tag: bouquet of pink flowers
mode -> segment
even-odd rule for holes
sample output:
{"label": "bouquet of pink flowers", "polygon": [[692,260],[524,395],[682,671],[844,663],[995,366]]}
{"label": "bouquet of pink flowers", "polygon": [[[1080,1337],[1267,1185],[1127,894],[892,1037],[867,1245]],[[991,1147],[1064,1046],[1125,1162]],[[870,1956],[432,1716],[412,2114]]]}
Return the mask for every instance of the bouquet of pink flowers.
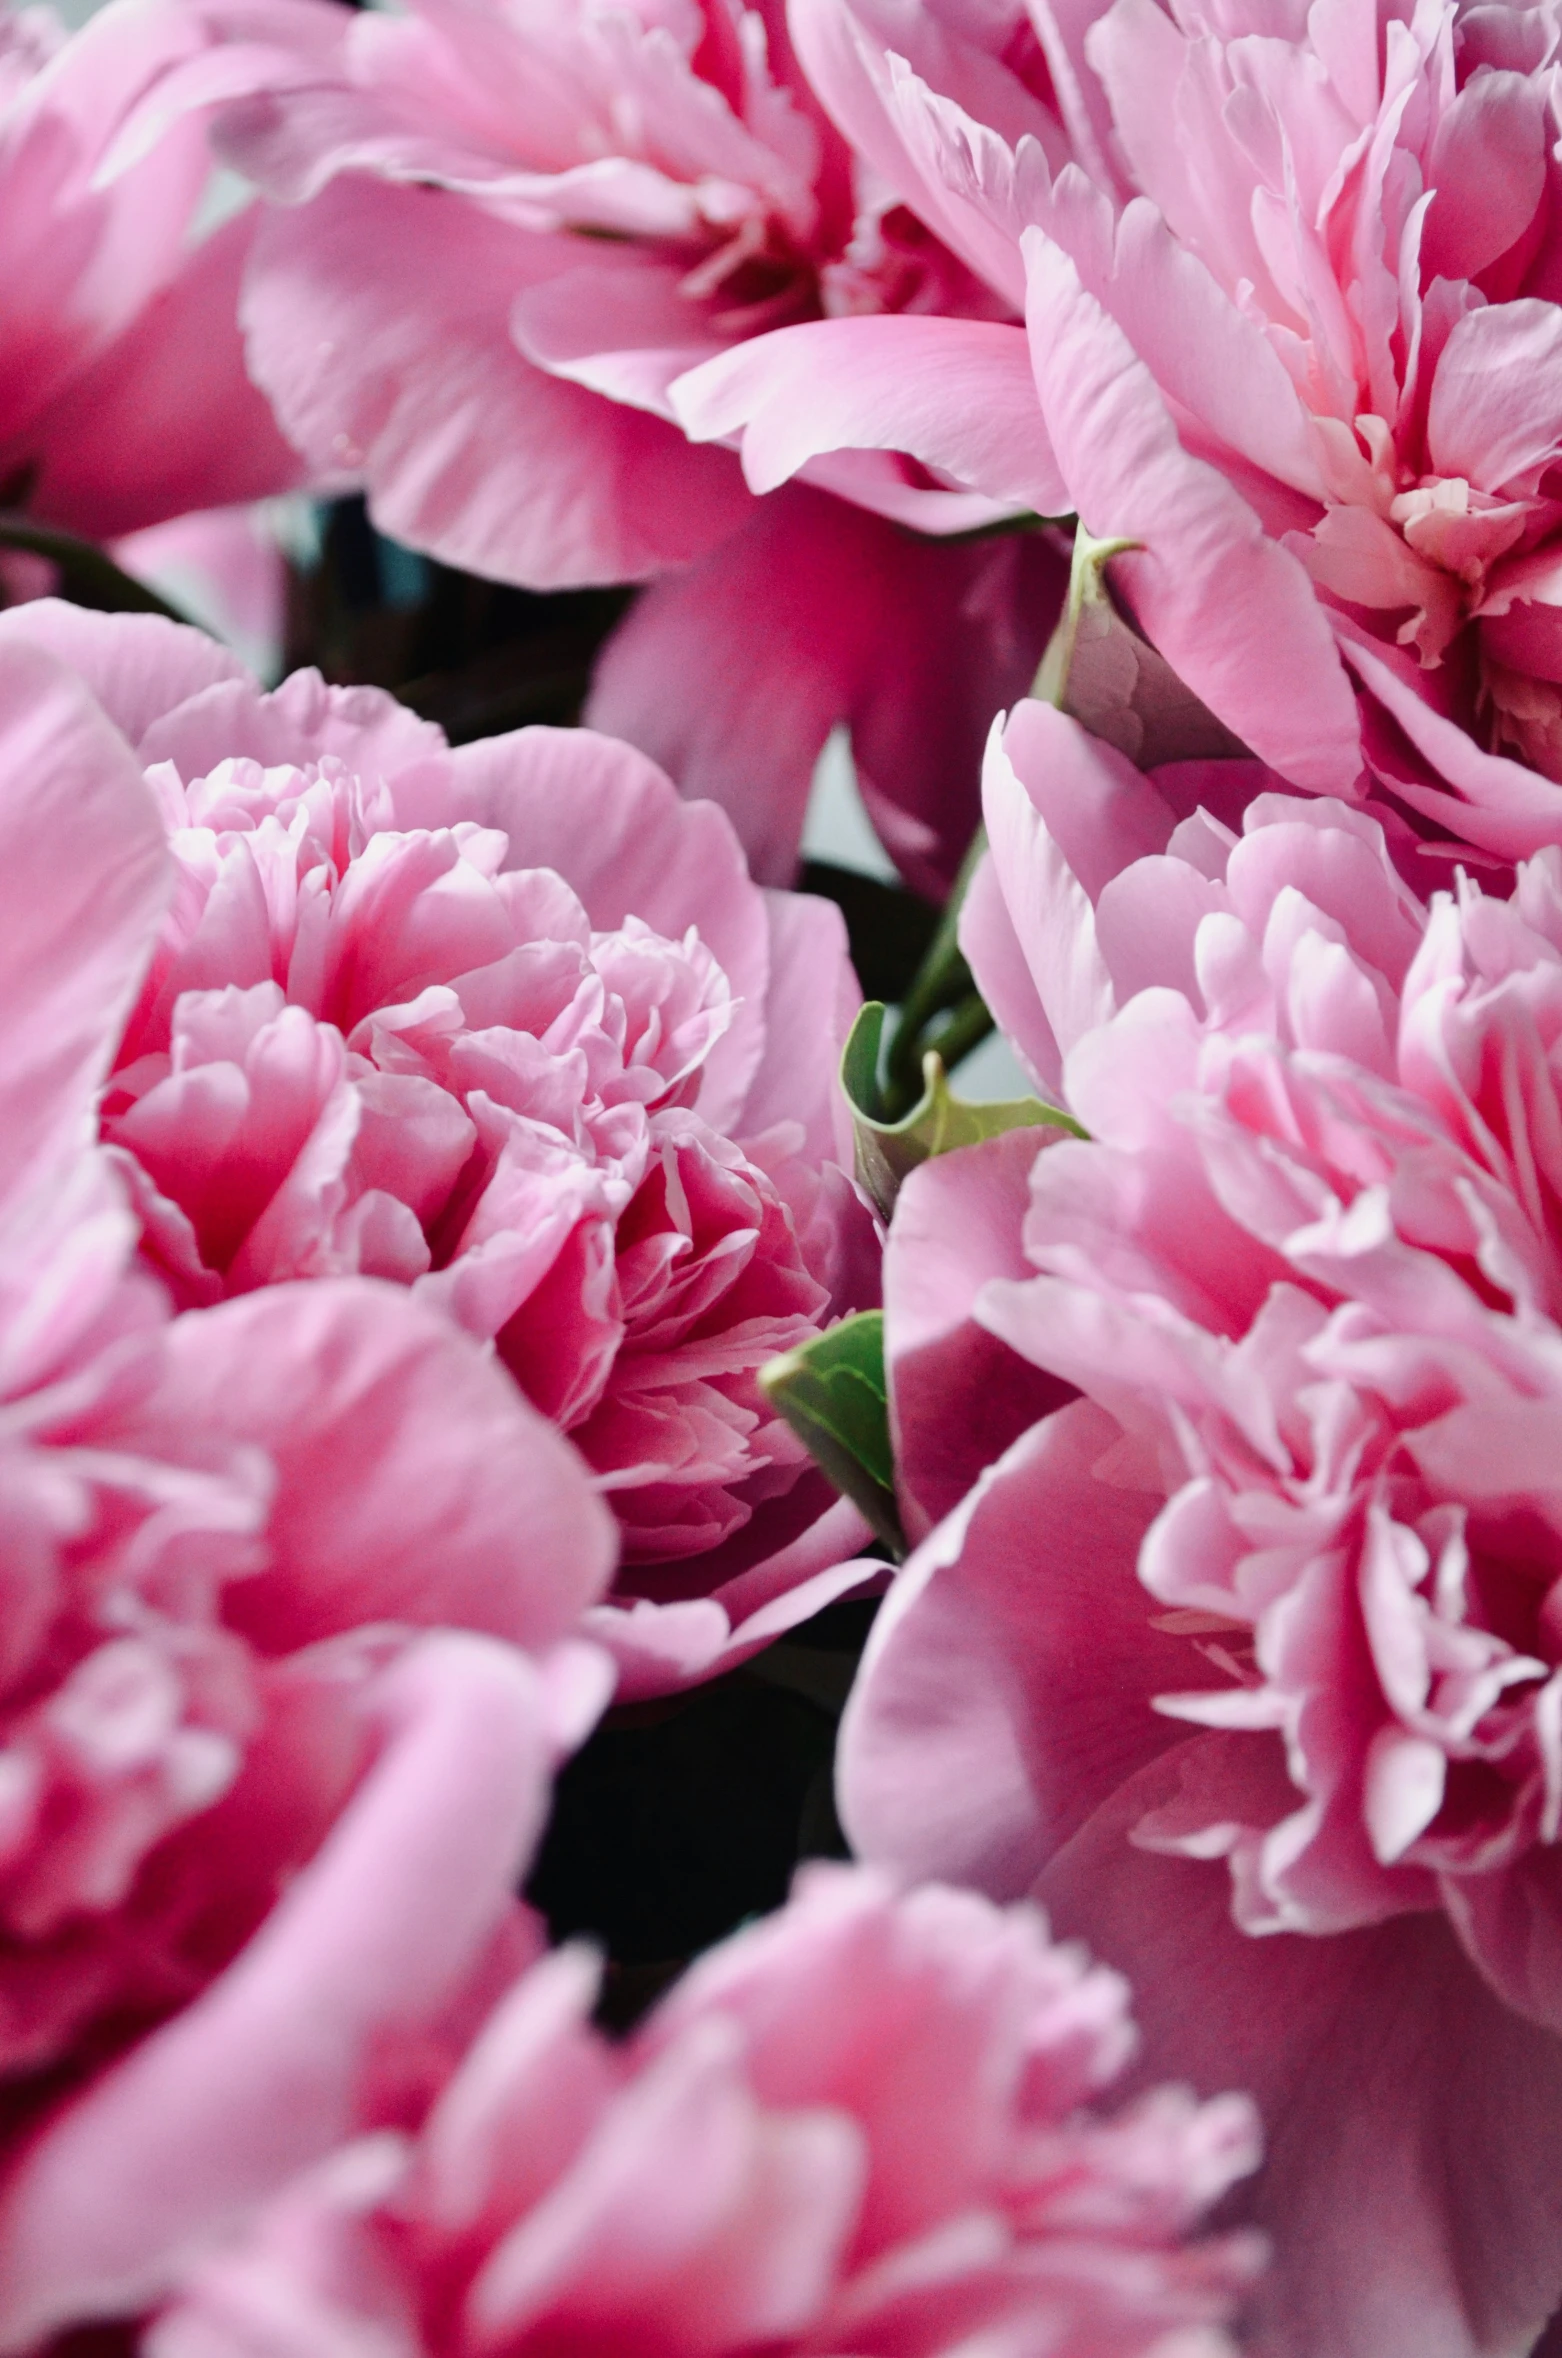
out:
{"label": "bouquet of pink flowers", "polygon": [[1554,2358],[1562,2349],[1562,3],[1521,0],[106,0],[78,24],[2,0],[0,59],[0,2358]]}

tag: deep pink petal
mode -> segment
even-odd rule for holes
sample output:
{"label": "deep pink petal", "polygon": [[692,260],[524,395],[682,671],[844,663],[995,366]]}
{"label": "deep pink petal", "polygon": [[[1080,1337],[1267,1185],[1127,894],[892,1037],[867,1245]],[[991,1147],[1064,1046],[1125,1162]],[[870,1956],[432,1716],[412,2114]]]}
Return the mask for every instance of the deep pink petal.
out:
{"label": "deep pink petal", "polygon": [[1172,1725],[1150,1709],[1152,1695],[1189,1681],[1190,1649],[1151,1627],[1152,1603],[1134,1573],[1138,1548],[1158,1500],[1115,1485],[1096,1470],[1119,1428],[1090,1402],[1078,1402],[1047,1418],[1019,1440],[907,1563],[880,1612],[842,1726],[837,1777],[842,1817],[857,1855],[911,1877],[944,1876],[1007,1898],[1027,1889],[1053,1851],[1128,1774],[1176,1740]]}
{"label": "deep pink petal", "polygon": [[259,217],[252,209],[205,240],[173,279],[49,410],[33,431],[40,476],[30,506],[44,519],[99,538],[115,537],[196,510],[253,501],[290,488],[303,477],[302,460],[278,432],[269,405],[247,376],[237,318],[239,289]]}
{"label": "deep pink petal", "polygon": [[1081,1936],[1133,1978],[1144,2041],[1139,2069],[1148,2080],[1172,2070],[1206,2092],[1239,2084],[1253,2092],[1265,2124],[1267,2164],[1240,2206],[1270,2233],[1275,2254],[1261,2293],[1260,2348],[1284,2358],[1480,2358],[1526,2349],[1562,2292],[1562,2044],[1509,2012],[1485,1987],[1438,1915],[1401,1916],[1372,1929],[1325,1937],[1244,1935],[1233,1925],[1225,1867],[1136,1850],[1127,1837],[1161,1779],[1155,1768],[1111,1798],[1052,1862],[1036,1889],[1061,1934]]}
{"label": "deep pink petal", "polygon": [[767,883],[791,880],[816,759],[833,725],[846,722],[870,812],[909,881],[936,895],[948,886],[975,826],[981,747],[993,710],[1028,685],[1062,594],[1062,565],[1041,540],[948,549],[920,539],[798,484],[761,502],[748,528],[702,562],[646,591],[601,656],[588,710],[589,721],[644,746],[689,794],[720,800],[740,830],[753,872]]}

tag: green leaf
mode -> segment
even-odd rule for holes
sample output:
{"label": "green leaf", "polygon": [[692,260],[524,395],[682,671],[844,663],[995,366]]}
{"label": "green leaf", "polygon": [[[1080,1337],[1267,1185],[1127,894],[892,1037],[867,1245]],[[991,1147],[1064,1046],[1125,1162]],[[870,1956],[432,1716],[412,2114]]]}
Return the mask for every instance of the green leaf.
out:
{"label": "green leaf", "polygon": [[[887,1219],[905,1176],[928,1159],[1022,1127],[1047,1128],[1057,1135],[1086,1135],[1067,1113],[1034,1097],[976,1104],[957,1097],[949,1087],[941,1054],[929,1049],[922,1062],[923,1092],[917,1103],[900,1120],[884,1120],[877,1079],[886,1009],[874,1001],[862,1008],[847,1042],[841,1065],[841,1081],[853,1113],[857,1178]],[[957,1009],[949,1030],[958,1030],[960,1017]]]}
{"label": "green leaf", "polygon": [[855,1503],[896,1561],[906,1552],[893,1487],[894,1473],[885,1378],[882,1311],[874,1310],[847,1317],[798,1348],[775,1359],[759,1372],[760,1387],[837,1489]]}

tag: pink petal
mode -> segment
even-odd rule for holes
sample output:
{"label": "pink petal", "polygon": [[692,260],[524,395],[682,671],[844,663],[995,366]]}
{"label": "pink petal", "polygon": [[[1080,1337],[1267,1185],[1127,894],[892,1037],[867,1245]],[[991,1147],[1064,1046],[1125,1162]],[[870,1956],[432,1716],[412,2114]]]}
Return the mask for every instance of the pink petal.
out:
{"label": "pink petal", "polygon": [[174,278],[50,409],[34,433],[41,473],[30,506],[43,518],[100,539],[117,536],[196,510],[252,501],[288,489],[302,478],[303,462],[277,431],[269,405],[248,378],[237,320],[239,289],[260,215],[252,209],[204,240]]}
{"label": "pink petal", "polygon": [[1068,1400],[1069,1387],[1020,1358],[972,1317],[976,1296],[990,1278],[1026,1279],[1032,1274],[1022,1243],[1032,1169],[1050,1134],[1044,1130],[1018,1130],[954,1154],[935,1157],[910,1174],[897,1200],[885,1255],[885,1347],[897,1473],[905,1510],[915,1507],[915,1539],[956,1508],[982,1471],[1031,1425]]}
{"label": "pink petal", "polygon": [[1143,2039],[1140,2072],[1147,2081],[1174,2071],[1205,2092],[1240,2084],[1253,2093],[1265,2124],[1268,2162],[1238,2209],[1269,2231],[1274,2255],[1259,2296],[1259,2345],[1277,2358],[1476,2358],[1526,2349],[1562,2293],[1562,2050],[1492,1998],[1437,1915],[1403,1915],[1373,1929],[1318,1938],[1287,1934],[1252,1939],[1233,1926],[1225,1865],[1162,1857],[1131,1846],[1130,1833],[1161,1779],[1154,1766],[1110,1799],[1050,1864],[1036,1889],[1060,1934],[1083,1937],[1132,1978]]}
{"label": "pink petal", "polygon": [[[1417,673],[1396,651],[1378,646],[1341,615],[1333,619],[1342,656],[1364,688],[1364,741],[1371,768],[1402,802],[1447,827],[1462,841],[1509,859],[1525,858],[1556,840],[1562,789],[1529,765],[1485,750],[1461,724],[1440,710],[1431,698],[1438,675]],[[1372,709],[1379,705],[1391,724],[1386,728]]]}
{"label": "pink petal", "polygon": [[41,649],[80,674],[115,727],[139,750],[147,730],[159,717],[220,682],[243,683],[254,692],[237,657],[204,634],[152,616],[104,614],[52,599],[34,601],[0,614],[0,646],[19,645]]}
{"label": "pink petal", "polygon": [[1121,1780],[1177,1739],[1150,1707],[1153,1694],[1189,1683],[1189,1648],[1152,1627],[1153,1604],[1137,1581],[1134,1562],[1158,1501],[1142,1492],[1117,1488],[1094,1469],[1119,1435],[1115,1422],[1089,1402],[1077,1402],[1042,1421],[1008,1451],[907,1562],[878,1617],[842,1724],[837,1777],[842,1819],[857,1855],[911,1878],[940,1877],[971,1883],[1002,1899],[1025,1892],[1051,1853]]}
{"label": "pink petal", "polygon": [[1052,1029],[989,851],[978,864],[959,915],[958,941],[978,987],[1005,1038],[1041,1095],[1055,1103],[1062,1101],[1062,1053]]}
{"label": "pink petal", "polygon": [[233,1619],[277,1652],[365,1622],[456,1623],[537,1647],[565,1635],[608,1584],[617,1535],[575,1452],[466,1339],[390,1285],[324,1280],[276,1287],[182,1318],[168,1332],[144,1397],[122,1418],[121,1441],[150,1448],[156,1431],[185,1422],[268,1452],[279,1470],[271,1527],[276,1562],[232,1599]]}
{"label": "pink petal", "polygon": [[816,758],[833,725],[846,721],[871,813],[909,881],[936,895],[947,888],[975,826],[981,748],[993,710],[1030,681],[1062,593],[1061,565],[1042,541],[947,549],[907,534],[810,488],[796,484],[761,502],[749,526],[702,562],[646,590],[602,654],[587,713],[592,724],[629,738],[661,760],[685,793],[722,801],[741,833],[753,873],[768,883],[791,880]]}
{"label": "pink petal", "polygon": [[1423,232],[1421,266],[1426,285],[1439,275],[1451,281],[1474,278],[1513,246],[1528,226],[1545,195],[1547,139],[1542,91],[1537,81],[1517,72],[1495,71],[1475,74],[1440,113],[1426,184],[1437,191]]}
{"label": "pink petal", "polygon": [[0,2335],[15,2349],[72,2320],[143,2308],[167,2284],[173,2265],[354,2130],[362,2073],[387,2039],[414,2034],[450,2002],[505,1918],[545,1813],[549,1749],[536,1671],[525,1657],[484,1638],[446,1632],[422,1640],[385,1674],[378,1698],[385,1748],[332,1834],[228,1972],[169,2025],[148,2038],[48,2127],[0,2198]]}
{"label": "pink petal", "polygon": [[680,798],[653,760],[597,730],[536,728],[476,742],[397,782],[397,815],[405,826],[448,826],[456,816],[509,834],[506,868],[550,868],[565,876],[596,931],[617,931],[631,915],[675,942],[693,925],[730,980],[738,1006],[732,1024],[705,1061],[700,1111],[717,1128],[735,1121],[764,1056],[764,1018],[771,964],[765,902],[745,871],[742,849],[724,813]]}
{"label": "pink petal", "polygon": [[80,681],[16,633],[0,632],[0,709],[6,728],[4,784],[0,791],[0,871],[5,880],[8,913],[0,934],[0,1197],[37,1178],[63,1153],[84,1151],[92,1137],[94,1098],[146,967],[170,881],[162,825],[133,758]]}
{"label": "pink petal", "polygon": [[672,404],[691,436],[702,441],[740,435],[746,479],[756,491],[771,491],[820,454],[846,449],[905,451],[1003,505],[1044,515],[1066,513],[1070,503],[1037,408],[1022,333],[1001,324],[907,316],[829,320],[788,328],[757,338],[691,372],[673,388]]}
{"label": "pink petal", "polygon": [[509,319],[517,294],[541,274],[551,250],[447,192],[395,187],[350,176],[334,182],[306,208],[269,218],[256,251],[243,306],[251,368],[275,404],[282,426],[319,470],[364,478],[376,518],[388,533],[473,571],[544,587],[633,579],[694,557],[741,521],[748,504],[730,457],[690,449],[673,427],[534,370],[510,342]]}
{"label": "pink petal", "polygon": [[660,265],[639,256],[630,262],[600,261],[565,271],[520,294],[511,315],[511,332],[522,355],[547,373],[660,416],[673,416],[667,390],[673,380],[721,351],[723,340],[705,330],[702,311],[680,292],[684,272],[675,264]]}
{"label": "pink petal", "polygon": [[1435,467],[1489,492],[1532,493],[1562,446],[1562,315],[1554,303],[1523,299],[1472,312],[1455,324],[1436,366],[1427,416],[1428,447]]}
{"label": "pink petal", "polygon": [[1028,310],[1036,381],[1049,434],[1082,522],[1096,538],[1127,537],[1143,544],[1143,551],[1118,559],[1115,570],[1148,637],[1185,682],[1259,757],[1293,782],[1315,792],[1352,793],[1361,767],[1353,698],[1306,574],[1294,558],[1267,538],[1256,514],[1218,472],[1185,452],[1153,378],[1058,246],[1034,229],[1025,235],[1030,291]]}
{"label": "pink petal", "polygon": [[739,1137],[758,1138],[778,1122],[802,1122],[805,1133],[800,1151],[814,1163],[834,1162],[848,1171],[853,1158],[850,1115],[838,1077],[840,1058],[862,998],[850,961],[844,919],[833,903],[809,895],[767,891],[764,896],[771,946],[770,976],[765,1008],[766,1054],[734,1126]]}

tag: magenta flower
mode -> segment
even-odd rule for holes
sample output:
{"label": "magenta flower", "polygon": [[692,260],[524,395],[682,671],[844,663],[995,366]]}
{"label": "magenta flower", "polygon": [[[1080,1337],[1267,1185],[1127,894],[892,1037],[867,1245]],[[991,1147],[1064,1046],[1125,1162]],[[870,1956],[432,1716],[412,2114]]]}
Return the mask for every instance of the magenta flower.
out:
{"label": "magenta flower", "polygon": [[246,277],[243,306],[250,365],[287,432],[323,476],[364,482],[378,524],[402,541],[482,574],[544,587],[660,577],[607,652],[588,719],[648,749],[688,793],[724,802],[763,881],[791,879],[813,763],[833,724],[851,723],[874,817],[909,876],[934,893],[951,880],[974,825],[976,767],[986,720],[1031,677],[1057,604],[1062,570],[1051,548],[921,545],[905,533],[958,534],[1008,512],[884,451],[811,469],[812,484],[757,513],[733,454],[688,443],[667,390],[688,368],[789,320],[885,313],[1009,316],[1008,305],[853,160],[797,69],[781,5],[736,9],[719,0],[619,8],[588,0],[353,15],[315,0],[212,1],[189,16],[209,28],[210,52],[160,80],[139,114],[143,138],[219,103],[220,150],[274,200]]}
{"label": "magenta flower", "polygon": [[175,867],[138,766],[77,677],[15,634],[0,651],[0,898],[0,1587],[0,2061],[7,2087],[0,2220],[0,2334],[11,2347],[150,2293],[177,2252],[337,2141],[370,2061],[518,1952],[513,1885],[542,1817],[551,1764],[586,1731],[611,1682],[607,1663],[571,1635],[610,1577],[615,1533],[574,1454],[466,1337],[398,1290],[357,1278],[288,1286],[171,1317],[165,1292],[135,1264],[136,1223],[109,1159],[94,1142],[95,1100],[161,925]]}
{"label": "magenta flower", "polygon": [[0,634],[69,652],[136,747],[164,815],[175,881],[170,909],[116,1051],[101,1127],[142,1218],[143,1256],[184,1305],[211,1303],[284,1280],[362,1273],[396,1281],[487,1344],[543,1412],[573,1436],[617,1510],[627,1556],[619,1601],[595,1618],[635,1686],[676,1684],[752,1648],[838,1591],[861,1529],[758,1393],[757,1369],[878,1286],[873,1225],[838,1163],[848,1155],[834,1071],[856,996],[839,915],[828,903],[756,889],[721,813],[682,802],[645,757],[587,732],[536,730],[459,749],[379,692],[329,690],[307,673],[267,696],[209,642],[166,625],[35,605],[0,625]]}
{"label": "magenta flower", "polygon": [[[960,1875],[1001,1897],[1027,1889],[1136,1979],[1154,2067],[1251,2087],[1271,2132],[1254,2208],[1277,2246],[1264,2349],[1384,2358],[1526,2349],[1562,2293],[1557,2206],[1562,2080],[1562,1919],[1558,1450],[1562,1443],[1562,1132],[1553,1059],[1562,1007],[1562,860],[1551,850],[1522,868],[1514,901],[1489,900],[1463,877],[1425,913],[1396,874],[1374,822],[1344,804],[1257,795],[1238,836],[1202,810],[1176,824],[1151,785],[1060,717],[1032,706],[1001,754],[990,890],[966,929],[979,972],[1004,959],[1015,1004],[1031,992],[1033,1057],[1059,1042],[1067,1101],[1090,1135],[1029,1153],[1014,1136],[916,1172],[897,1207],[886,1274],[889,1340],[908,1490],[927,1536],[889,1598],[847,1716],[843,1806],[857,1847],[908,1872]],[[979,1479],[981,1413],[942,1413],[972,1366],[1013,1413]]]}
{"label": "magenta flower", "polygon": [[191,230],[213,170],[201,122],[182,120],[119,161],[117,141],[148,88],[199,45],[189,14],[168,0],[120,0],[69,40],[47,7],[8,10],[0,22],[0,201],[6,225],[0,252],[0,504],[92,537],[111,538],[199,509],[256,499],[293,484],[301,470],[246,373],[237,319],[240,280],[258,216],[252,208],[196,243]]}
{"label": "magenta flower", "polygon": [[227,2246],[197,2260],[142,2345],[159,2358],[350,2346],[372,2335],[408,2352],[655,2352],[661,2358],[846,2351],[921,2358],[958,2348],[1045,2350],[1069,2358],[1215,2358],[1233,2349],[1220,2327],[1258,2257],[1250,2239],[1182,2240],[1256,2154],[1256,2123],[1239,2096],[1196,2106],[1182,2090],[1158,2089],[1108,2115],[1087,2109],[1119,2074],[1134,2039],[1119,1978],[1048,1942],[1039,1917],[934,1886],[899,1897],[863,1869],[810,1868],[786,1909],[701,1960],[624,2047],[611,2047],[587,2023],[597,1975],[589,1954],[568,1948],[532,1968],[500,2003],[421,2123],[366,2111],[360,2136],[285,2191]]}
{"label": "magenta flower", "polygon": [[1239,5],[1211,18],[1139,0],[1046,15],[1043,36],[1059,121],[1004,68],[956,73],[931,5],[888,27],[853,0],[809,0],[805,52],[827,104],[853,126],[867,114],[897,188],[922,188],[924,216],[1025,309],[1029,330],[885,320],[791,330],[706,366],[673,394],[691,429],[725,437],[746,426],[749,472],[774,481],[821,453],[891,441],[973,487],[1000,494],[1028,469],[1097,536],[1134,540],[1112,575],[1146,633],[1182,677],[1255,753],[1297,786],[1354,797],[1374,788],[1431,828],[1508,860],[1556,836],[1562,771],[1555,469],[1562,441],[1552,78],[1556,28],[1544,7],[1500,19],[1454,0],[1414,10],[1283,11]]}

